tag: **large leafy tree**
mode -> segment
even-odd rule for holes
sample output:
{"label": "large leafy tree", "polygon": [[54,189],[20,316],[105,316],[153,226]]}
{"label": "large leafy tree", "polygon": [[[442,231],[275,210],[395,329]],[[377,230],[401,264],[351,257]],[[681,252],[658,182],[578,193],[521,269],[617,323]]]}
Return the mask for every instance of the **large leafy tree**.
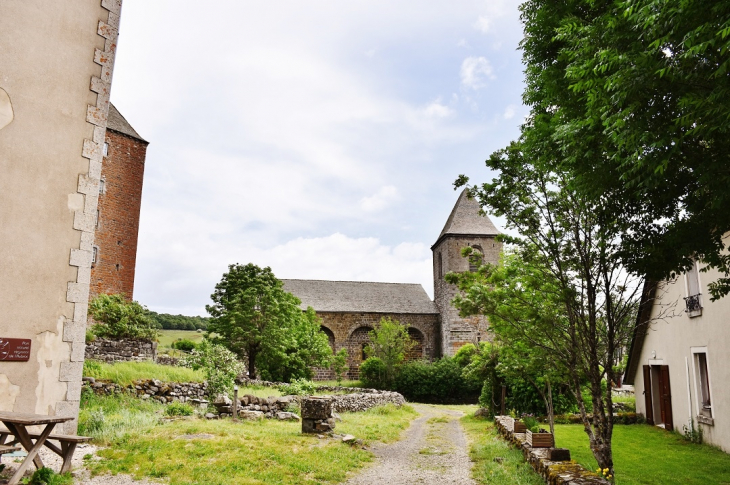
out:
{"label": "large leafy tree", "polygon": [[[531,291],[538,291],[542,286],[549,287],[550,305],[536,310],[535,315],[523,320],[523,335],[528,338],[534,333],[535,347],[548,350],[568,373],[569,383],[577,401],[585,431],[598,464],[613,471],[612,440],[613,423],[611,390],[615,380],[614,367],[619,349],[627,344],[634,328],[635,311],[640,295],[640,282],[624,270],[617,253],[616,236],[620,229],[613,220],[606,220],[598,209],[598,201],[582,196],[572,188],[570,175],[553,169],[551,158],[526,157],[519,143],[514,143],[507,149],[498,151],[487,160],[487,166],[499,174],[497,178],[478,187],[469,187],[469,194],[478,198],[482,206],[486,206],[505,219],[507,228],[519,233],[520,237],[503,237],[506,242],[514,244],[521,259],[533,274],[524,275],[523,282],[532,285]],[[588,410],[581,394],[582,385],[587,381],[592,399],[592,408]],[[465,185],[469,180],[462,176],[455,185]],[[500,313],[501,318],[507,320],[519,316]],[[481,287],[474,290],[485,292],[490,288]],[[603,380],[608,382],[607,389],[602,386]]]}
{"label": "large leafy tree", "polygon": [[730,191],[726,190],[730,179],[730,1],[691,0],[600,0],[596,1],[528,0],[520,6],[526,34],[521,46],[526,67],[526,88],[523,101],[532,109],[519,141],[526,158],[546,156],[570,174],[573,187],[583,196],[602,202],[596,207],[607,220],[614,220],[623,225],[618,253],[628,269],[658,281],[690,266],[693,259],[700,259],[725,274],[710,287],[714,299],[730,292],[730,255],[723,235],[730,231]]}
{"label": "large leafy tree", "polygon": [[218,283],[211,297],[213,304],[205,306],[211,317],[208,329],[210,341],[224,345],[246,361],[249,375],[255,377],[258,369],[267,378],[280,379],[306,376],[308,365],[328,365],[331,354],[326,335],[319,331],[319,321],[312,310],[303,313],[299,307],[301,301],[283,289],[283,283],[277,279],[269,267],[262,268],[250,263],[246,265],[233,264]]}
{"label": "large leafy tree", "polygon": [[408,332],[408,325],[399,322],[388,317],[383,317],[375,326],[373,330],[368,333],[370,340],[365,350],[368,357],[375,357],[381,360],[384,365],[384,382],[388,387],[392,386],[397,374],[398,369],[404,362],[407,354],[415,345]]}

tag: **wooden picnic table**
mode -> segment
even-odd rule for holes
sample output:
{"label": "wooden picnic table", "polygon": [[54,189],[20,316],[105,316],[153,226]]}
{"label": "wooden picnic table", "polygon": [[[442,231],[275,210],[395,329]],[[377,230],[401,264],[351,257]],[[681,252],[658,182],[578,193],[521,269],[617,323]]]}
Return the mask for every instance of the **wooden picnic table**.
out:
{"label": "wooden picnic table", "polygon": [[[40,448],[46,444],[46,439],[48,438],[56,424],[72,420],[75,417],[52,416],[0,411],[0,420],[15,437],[20,444],[27,450],[28,454],[8,483],[8,485],[17,485],[32,462],[39,469],[43,467],[43,463],[41,459],[38,455]],[[40,434],[31,433],[35,436],[35,443],[27,429],[28,426],[42,426],[46,426]]]}

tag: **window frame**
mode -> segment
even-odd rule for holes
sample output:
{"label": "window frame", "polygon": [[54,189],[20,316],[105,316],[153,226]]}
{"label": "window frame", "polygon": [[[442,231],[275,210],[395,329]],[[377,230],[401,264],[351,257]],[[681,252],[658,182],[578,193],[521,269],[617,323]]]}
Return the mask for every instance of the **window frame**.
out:
{"label": "window frame", "polygon": [[[714,421],[714,412],[712,386],[712,380],[708,354],[708,349],[705,345],[704,347],[691,347],[693,376],[695,395],[695,410],[697,418],[704,417]],[[699,355],[703,354],[705,359],[706,371],[707,388],[710,405],[706,409],[704,406],[704,401],[701,370],[699,366]]]}
{"label": "window frame", "polygon": [[[703,307],[702,302],[702,291],[701,293],[702,285],[698,262],[694,260],[693,267],[690,271],[684,273],[685,294],[686,296],[684,299],[687,305],[690,298],[696,297],[698,302],[699,308],[692,311],[685,309],[685,313],[691,318],[701,316]],[[690,272],[696,277],[698,294],[690,294]]]}

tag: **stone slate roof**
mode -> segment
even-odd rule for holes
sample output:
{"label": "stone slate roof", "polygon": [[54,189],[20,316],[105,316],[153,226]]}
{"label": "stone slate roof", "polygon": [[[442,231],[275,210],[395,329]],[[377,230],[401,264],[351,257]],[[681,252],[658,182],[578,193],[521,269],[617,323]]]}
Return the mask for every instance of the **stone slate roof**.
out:
{"label": "stone slate roof", "polygon": [[466,194],[466,188],[461,193],[440,235],[437,242],[447,235],[462,235],[495,236],[501,234],[488,216],[479,214],[480,207],[476,199],[469,199]]}
{"label": "stone slate roof", "polygon": [[310,306],[319,312],[394,313],[417,314],[434,314],[438,313],[435,303],[431,300],[420,284],[313,280],[283,279],[284,289],[298,297],[302,301],[301,308],[305,309]]}
{"label": "stone slate roof", "polygon": [[107,129],[118,132],[144,142],[147,143],[136,131],[129,123],[119,112],[114,105],[110,103],[107,124]]}

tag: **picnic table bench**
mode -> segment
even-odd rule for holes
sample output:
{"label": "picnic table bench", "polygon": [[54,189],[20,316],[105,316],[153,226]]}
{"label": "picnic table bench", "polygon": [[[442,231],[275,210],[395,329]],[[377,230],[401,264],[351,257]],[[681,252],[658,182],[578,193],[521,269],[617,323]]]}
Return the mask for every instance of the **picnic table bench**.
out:
{"label": "picnic table bench", "polygon": [[[9,481],[7,485],[16,485],[32,462],[39,469],[44,466],[38,452],[43,445],[60,455],[63,460],[61,471],[63,473],[70,470],[72,457],[77,444],[92,439],[87,437],[69,435],[51,434],[56,424],[75,419],[71,417],[51,416],[0,411],[0,421],[8,428],[4,429],[0,428],[0,450],[9,450],[0,453],[8,453],[20,449],[12,445],[19,444],[28,451],[28,454]],[[29,426],[45,426],[41,433],[30,432],[25,428]],[[49,439],[59,441],[60,447],[48,441]],[[11,434],[13,438],[7,445],[5,442]]]}

